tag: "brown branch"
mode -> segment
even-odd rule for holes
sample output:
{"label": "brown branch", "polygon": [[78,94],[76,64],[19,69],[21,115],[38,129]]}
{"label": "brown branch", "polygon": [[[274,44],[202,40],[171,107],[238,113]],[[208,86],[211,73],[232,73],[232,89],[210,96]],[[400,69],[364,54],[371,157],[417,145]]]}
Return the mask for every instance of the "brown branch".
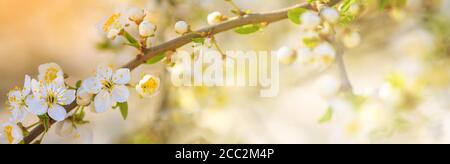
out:
{"label": "brown branch", "polygon": [[[287,13],[290,9],[299,8],[313,9],[308,3],[301,3],[281,10],[265,13],[253,14],[249,14],[244,16],[232,18],[220,24],[204,28],[197,31],[179,37],[146,50],[146,55],[135,59],[122,67],[123,68],[128,68],[131,70],[133,70],[153,57],[157,55],[168,51],[175,50],[187,44],[192,42],[192,39],[201,37],[205,37],[207,35],[214,35],[223,32],[228,31],[241,26],[251,24],[266,23],[268,24],[283,20],[288,18]],[[26,145],[32,142],[45,131],[45,128],[41,125],[32,130],[23,140]],[[77,107],[76,101],[71,104],[65,107],[68,113]],[[333,6],[342,0],[331,0],[329,4],[331,6]],[[53,123],[55,122],[51,122],[50,127]]]}
{"label": "brown branch", "polygon": [[349,78],[345,63],[344,58],[343,49],[338,47],[338,51],[337,53],[336,60],[338,67],[339,72],[341,80],[341,91],[346,92],[354,93],[353,92],[353,87]]}

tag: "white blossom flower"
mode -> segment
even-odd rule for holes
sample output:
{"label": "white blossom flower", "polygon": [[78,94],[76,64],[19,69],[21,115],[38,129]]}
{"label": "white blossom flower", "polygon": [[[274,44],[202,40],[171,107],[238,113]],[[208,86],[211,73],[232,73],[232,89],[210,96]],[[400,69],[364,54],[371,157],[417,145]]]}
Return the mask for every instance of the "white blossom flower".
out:
{"label": "white blossom flower", "polygon": [[219,12],[217,11],[215,12],[213,12],[208,15],[207,20],[209,25],[216,25],[224,21],[225,20],[227,19]]}
{"label": "white blossom flower", "polygon": [[154,96],[159,93],[158,92],[160,87],[160,79],[157,77],[150,75],[145,75],[136,86],[136,90],[141,96],[146,97],[150,97]]}
{"label": "white blossom flower", "polygon": [[349,32],[345,33],[342,37],[342,40],[344,44],[347,48],[354,48],[358,46],[361,42],[361,37],[360,33],[356,32]]}
{"label": "white blossom flower", "polygon": [[324,20],[328,22],[328,23],[335,24],[339,21],[340,14],[339,13],[336,9],[327,7],[327,8],[322,9],[320,13],[320,14],[324,19]]}
{"label": "white blossom flower", "polygon": [[87,144],[91,144],[93,141],[93,135],[92,128],[87,124],[77,124],[75,127],[72,122],[73,121],[66,120],[65,121],[59,122],[55,125],[55,131],[58,136],[63,137],[66,141],[70,143]]}
{"label": "white blossom flower", "polygon": [[128,10],[128,16],[129,20],[137,22],[139,22],[143,20],[145,16],[146,15],[144,10],[139,8],[132,8]]}
{"label": "white blossom flower", "polygon": [[8,104],[9,104],[12,111],[12,116],[10,121],[15,122],[23,122],[26,116],[28,108],[26,104],[26,101],[27,97],[31,92],[31,80],[30,76],[26,75],[25,78],[24,86],[22,90],[18,89],[15,89],[8,93]]}
{"label": "white blossom flower", "polygon": [[296,60],[297,56],[297,52],[293,49],[285,46],[285,47],[280,48],[277,52],[278,59],[281,63],[286,64],[291,64]]}
{"label": "white blossom flower", "polygon": [[9,123],[2,124],[0,128],[0,143],[3,144],[17,144],[22,140],[24,136],[23,135],[22,130],[20,127],[13,123],[7,122]]}
{"label": "white blossom flower", "polygon": [[29,112],[30,112],[36,115],[43,115],[47,113],[52,119],[58,122],[63,120],[66,118],[67,112],[63,106],[68,105],[75,100],[75,90],[68,89],[61,78],[57,78],[54,82],[48,83],[39,82],[33,79],[31,83],[33,95],[27,97],[26,102]]}
{"label": "white blossom flower", "polygon": [[327,42],[325,42],[318,45],[318,46],[314,48],[313,53],[313,54],[319,58],[319,62],[320,60],[323,64],[327,65],[331,64],[334,60],[336,56],[336,51],[333,46],[329,43]]}
{"label": "white blossom flower", "polygon": [[50,83],[56,80],[57,78],[64,79],[64,75],[63,71],[59,65],[55,63],[46,63],[48,64],[43,64],[39,66],[38,70],[39,70],[38,80],[43,82],[46,83]]}
{"label": "white blossom flower", "polygon": [[318,13],[313,11],[305,11],[300,17],[301,22],[302,20],[302,27],[306,29],[314,29],[318,27],[321,23],[322,21]]}
{"label": "white blossom flower", "polygon": [[178,21],[175,25],[175,31],[179,34],[184,34],[190,31],[190,27],[189,24],[184,21]]}
{"label": "white blossom flower", "polygon": [[96,77],[89,78],[83,81],[82,87],[92,94],[97,94],[94,98],[94,108],[95,112],[100,113],[105,112],[113,107],[117,102],[122,103],[127,101],[130,94],[128,89],[125,85],[129,82],[131,77],[129,69],[120,69],[115,72],[114,73],[112,68],[108,66],[101,66],[97,68]]}
{"label": "white blossom flower", "polygon": [[77,89],[76,97],[76,101],[78,105],[83,106],[88,106],[91,102],[91,100],[93,96],[93,94],[89,93],[87,89],[81,87]]}
{"label": "white blossom flower", "polygon": [[119,29],[111,29],[107,34],[107,38],[110,39],[114,39],[120,34],[121,30]]}
{"label": "white blossom flower", "polygon": [[157,28],[155,25],[150,22],[146,20],[142,22],[139,26],[139,34],[143,37],[150,37],[155,35]]}
{"label": "white blossom flower", "polygon": [[103,31],[107,34],[107,38],[110,39],[115,39],[120,33],[123,29],[122,23],[120,21],[121,15],[120,13],[116,13],[109,17],[105,22],[103,26]]}

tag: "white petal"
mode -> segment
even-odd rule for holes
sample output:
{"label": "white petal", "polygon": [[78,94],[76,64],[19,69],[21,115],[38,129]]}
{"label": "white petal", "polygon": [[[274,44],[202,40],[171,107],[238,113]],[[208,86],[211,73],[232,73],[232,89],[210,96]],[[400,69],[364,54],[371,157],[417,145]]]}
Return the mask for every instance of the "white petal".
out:
{"label": "white petal", "polygon": [[[0,128],[0,132],[3,133],[5,131],[5,127],[12,127],[12,130],[10,134],[6,134],[0,135],[0,142],[6,144],[17,144],[23,139],[23,135],[22,131],[16,124],[9,122],[2,124]],[[6,135],[10,135],[12,138],[11,143],[8,139]]]}
{"label": "white petal", "polygon": [[26,102],[26,103],[28,106],[28,111],[33,114],[36,115],[42,115],[46,113],[48,108],[44,101],[40,99],[38,99],[35,95],[27,97]]}
{"label": "white petal", "polygon": [[40,95],[39,91],[42,89],[40,89],[41,85],[37,80],[33,79],[31,81],[31,89],[34,95],[38,96]]}
{"label": "white petal", "polygon": [[17,90],[14,90],[8,93],[8,99],[9,105],[11,105],[13,107],[19,107],[21,102],[22,96],[21,92]]}
{"label": "white petal", "polygon": [[113,72],[112,68],[108,66],[99,66],[97,69],[96,75],[97,77],[100,81],[105,80],[112,80]]}
{"label": "white petal", "polygon": [[112,91],[112,97],[115,101],[119,102],[123,103],[121,102],[125,102],[127,101],[130,94],[128,88],[126,86],[122,85],[118,85],[114,86],[114,87]]}
{"label": "white petal", "polygon": [[24,121],[26,116],[27,116],[27,111],[24,109],[16,108],[12,110],[12,115],[10,121],[13,122],[22,122]]}
{"label": "white petal", "polygon": [[[43,64],[39,66],[39,73],[38,78],[39,80],[47,83],[48,82],[52,82],[49,80],[54,80],[57,78],[63,78],[64,74],[61,68],[58,64],[54,63],[46,63],[48,64]],[[51,78],[53,79],[48,79]]]}
{"label": "white petal", "polygon": [[95,112],[100,113],[106,112],[108,110],[112,108],[114,102],[113,101],[111,96],[108,91],[102,90],[100,93],[95,96],[94,101],[94,106]]}
{"label": "white petal", "polygon": [[56,123],[55,130],[56,134],[61,137],[66,137],[73,136],[73,134],[75,131],[71,121],[67,120],[65,121],[63,121]]}
{"label": "white petal", "polygon": [[53,120],[58,121],[56,122],[63,121],[66,117],[67,113],[65,109],[65,108],[61,107],[63,106],[57,105],[53,105],[50,109],[49,107],[48,114]]}
{"label": "white petal", "polygon": [[93,142],[93,130],[91,126],[87,124],[86,124],[79,126],[77,130],[76,128],[77,134],[78,135],[74,136],[76,140],[75,139],[76,143],[81,144],[92,144]]}
{"label": "white petal", "polygon": [[42,75],[40,74],[44,74],[46,73],[48,69],[52,68],[56,68],[58,70],[62,70],[60,66],[58,64],[54,63],[46,63],[48,64],[43,64],[38,67],[39,74]]}
{"label": "white petal", "polygon": [[91,102],[91,101],[93,94],[89,93],[88,91],[83,88],[79,88],[77,91],[77,96],[76,100],[78,105],[85,106],[89,105]]}
{"label": "white petal", "polygon": [[131,78],[130,71],[129,69],[120,69],[118,70],[117,70],[113,77],[113,81],[114,83],[123,85],[128,83],[129,82]]}
{"label": "white petal", "polygon": [[96,94],[99,93],[102,87],[102,85],[100,81],[95,77],[90,77],[92,78],[85,79],[82,83],[82,84],[81,88],[85,89],[87,91],[92,94]]}
{"label": "white petal", "polygon": [[66,90],[63,94],[61,98],[58,101],[58,103],[62,105],[66,105],[70,104],[74,101],[76,97],[75,98],[76,91],[74,90]]}
{"label": "white petal", "polygon": [[31,79],[29,75],[26,75],[25,77],[24,86],[22,92],[23,95],[28,95],[31,91]]}

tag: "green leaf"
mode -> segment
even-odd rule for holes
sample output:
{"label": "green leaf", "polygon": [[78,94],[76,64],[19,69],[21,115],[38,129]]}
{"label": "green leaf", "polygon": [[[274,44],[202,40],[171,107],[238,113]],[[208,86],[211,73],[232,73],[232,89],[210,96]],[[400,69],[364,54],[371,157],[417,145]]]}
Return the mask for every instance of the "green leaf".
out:
{"label": "green leaf", "polygon": [[76,82],[76,88],[80,88],[82,83],[82,81],[80,80]]}
{"label": "green leaf", "polygon": [[250,25],[246,25],[236,28],[234,31],[239,34],[249,34],[257,32],[261,29],[261,25],[257,24],[248,24]]}
{"label": "green leaf", "polygon": [[305,38],[304,37],[303,42],[307,47],[312,48],[316,47],[321,41],[319,38]]}
{"label": "green leaf", "polygon": [[161,53],[153,57],[146,62],[146,64],[155,64],[159,62],[163,59],[165,58],[165,53]]}
{"label": "green leaf", "polygon": [[44,127],[46,133],[47,132],[48,132],[49,127],[50,123],[50,119],[47,114],[42,115],[38,116],[42,123]]}
{"label": "green leaf", "polygon": [[295,8],[288,11],[288,15],[289,21],[290,19],[293,23],[297,24],[301,24],[303,22],[300,19],[300,17],[303,13],[307,11],[306,9],[302,8]]}
{"label": "green leaf", "polygon": [[124,45],[126,45],[137,48],[138,50],[140,46],[138,43],[124,43]]}
{"label": "green leaf", "polygon": [[124,36],[130,44],[138,43],[138,42],[132,35],[127,32],[128,31],[123,30],[124,32]]}
{"label": "green leaf", "polygon": [[205,39],[203,38],[194,38],[191,40],[195,43],[204,44]]}
{"label": "green leaf", "polygon": [[120,107],[120,111],[122,116],[124,120],[126,120],[128,116],[128,102],[123,102],[125,103],[120,103],[116,104]]}
{"label": "green leaf", "polygon": [[343,4],[342,4],[340,8],[343,13],[344,11],[344,13],[348,11],[350,8],[352,4],[356,3],[356,0],[345,0]]}
{"label": "green leaf", "polygon": [[319,121],[320,124],[326,123],[330,121],[332,119],[333,113],[333,109],[330,107],[329,107],[326,112],[321,118]]}

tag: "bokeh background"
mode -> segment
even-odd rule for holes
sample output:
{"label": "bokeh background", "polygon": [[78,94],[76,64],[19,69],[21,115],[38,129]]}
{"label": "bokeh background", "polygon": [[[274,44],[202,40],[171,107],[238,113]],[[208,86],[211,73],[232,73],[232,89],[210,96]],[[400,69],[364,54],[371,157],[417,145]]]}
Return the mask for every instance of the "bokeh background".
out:
{"label": "bokeh background", "polygon": [[[404,8],[394,8],[386,11],[378,10],[376,6],[365,6],[367,13],[350,26],[360,32],[364,41],[359,47],[348,50],[345,55],[350,78],[354,85],[356,93],[368,98],[356,109],[343,97],[325,98],[320,94],[329,86],[323,79],[338,78],[336,65],[327,69],[313,70],[297,65],[281,65],[281,90],[279,96],[274,98],[260,98],[258,88],[177,88],[170,85],[164,64],[142,66],[133,72],[133,82],[137,82],[141,74],[148,73],[160,76],[165,82],[160,94],[156,97],[141,99],[134,91],[130,100],[130,113],[127,121],[122,120],[119,112],[112,110],[103,114],[88,113],[92,135],[84,136],[94,143],[450,143],[450,39],[450,0],[409,0]],[[62,66],[71,84],[92,74],[97,65],[104,64],[122,65],[133,59],[135,50],[106,40],[100,28],[102,21],[114,12],[123,11],[131,7],[140,7],[149,10],[159,29],[157,39],[153,42],[159,43],[177,36],[172,27],[177,20],[189,21],[194,29],[206,26],[206,15],[215,10],[226,13],[232,8],[221,0],[6,0],[0,0],[0,101],[5,103],[7,92],[15,86],[22,86],[24,74],[37,75],[37,67],[42,63],[55,62]],[[263,31],[253,35],[239,35],[229,32],[218,35],[217,39],[223,49],[238,50],[275,50],[285,45],[295,47],[299,45],[300,29],[287,20],[271,25]],[[263,0],[235,0],[239,6],[257,13],[286,7],[299,2],[298,0]],[[52,132],[45,137],[44,143],[85,143],[85,141],[62,138]],[[327,124],[317,122],[330,106],[334,108],[333,116]],[[6,104],[2,103],[0,110],[0,123],[6,121],[9,114]],[[385,86],[400,81],[401,88],[386,90]],[[30,117],[29,124],[36,120]]]}

